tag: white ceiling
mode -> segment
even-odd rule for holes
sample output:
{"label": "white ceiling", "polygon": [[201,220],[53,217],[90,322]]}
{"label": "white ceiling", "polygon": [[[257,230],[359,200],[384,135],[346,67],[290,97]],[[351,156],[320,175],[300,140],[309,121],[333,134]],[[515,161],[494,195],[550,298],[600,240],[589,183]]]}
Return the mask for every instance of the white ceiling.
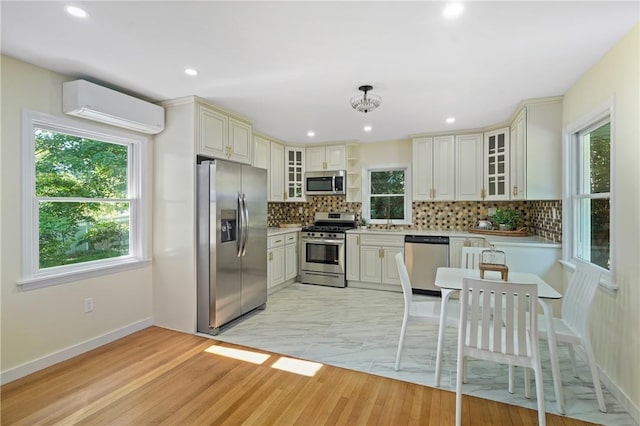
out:
{"label": "white ceiling", "polygon": [[[478,128],[507,121],[521,100],[563,94],[635,24],[639,23],[639,2],[548,1],[520,2],[466,2],[464,13],[456,20],[445,20],[442,15],[443,2],[236,2],[174,1],[72,2],[88,11],[88,18],[81,20],[66,14],[63,2],[1,1],[2,53],[74,77],[83,78],[155,101],[196,94],[253,120],[254,129],[287,142],[376,141],[402,139],[412,134]],[[383,101],[379,109],[367,114],[354,111],[348,102],[361,84],[371,84]],[[187,77],[182,71],[189,66],[200,71],[197,77]],[[458,119],[452,126],[444,122],[449,115]],[[366,123],[374,128],[369,134],[362,131]],[[306,136],[308,130],[316,131],[313,140]]]}

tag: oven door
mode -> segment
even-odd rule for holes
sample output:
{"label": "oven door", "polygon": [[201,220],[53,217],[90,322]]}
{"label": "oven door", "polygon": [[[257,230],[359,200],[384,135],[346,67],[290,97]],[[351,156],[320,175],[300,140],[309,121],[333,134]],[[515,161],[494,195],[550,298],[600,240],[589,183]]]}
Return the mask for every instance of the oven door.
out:
{"label": "oven door", "polygon": [[344,274],[344,265],[345,251],[344,240],[314,239],[303,239],[301,246],[301,269],[306,271],[325,272],[331,273]]}

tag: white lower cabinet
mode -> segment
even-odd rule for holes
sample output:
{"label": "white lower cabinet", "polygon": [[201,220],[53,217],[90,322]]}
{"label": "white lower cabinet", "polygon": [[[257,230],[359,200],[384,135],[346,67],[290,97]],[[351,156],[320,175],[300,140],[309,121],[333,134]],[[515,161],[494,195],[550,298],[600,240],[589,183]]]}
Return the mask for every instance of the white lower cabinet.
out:
{"label": "white lower cabinet", "polygon": [[290,233],[285,235],[285,281],[291,280],[296,278],[298,274],[298,260],[297,233]]}
{"label": "white lower cabinet", "polygon": [[[350,286],[396,291],[401,291],[400,281],[395,260],[396,253],[404,253],[404,235],[386,235],[373,233],[369,234],[350,235],[351,238],[347,241],[347,278]],[[359,266],[359,271],[354,270]],[[359,241],[359,250],[357,249]],[[355,259],[358,254],[359,258]]]}
{"label": "white lower cabinet", "polygon": [[360,243],[359,245],[360,235],[346,234],[346,281],[355,281],[360,280]]}
{"label": "white lower cabinet", "polygon": [[462,247],[486,247],[486,242],[484,238],[464,237],[450,237],[449,242],[449,267],[461,267],[462,261]]}
{"label": "white lower cabinet", "polygon": [[267,278],[267,286],[269,290],[279,285],[289,281],[293,281],[298,275],[298,267],[297,232],[292,232],[268,237],[267,248]]}

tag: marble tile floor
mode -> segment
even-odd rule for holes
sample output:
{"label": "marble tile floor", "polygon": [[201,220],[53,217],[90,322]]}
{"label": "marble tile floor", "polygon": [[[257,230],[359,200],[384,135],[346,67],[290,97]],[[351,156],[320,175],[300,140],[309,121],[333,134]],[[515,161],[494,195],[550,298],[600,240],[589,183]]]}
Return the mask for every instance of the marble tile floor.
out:
{"label": "marble tile floor", "polygon": [[[401,293],[351,288],[334,288],[296,283],[269,296],[266,309],[249,316],[220,333],[215,339],[327,364],[433,387],[437,338],[437,328],[426,324],[409,323],[399,372],[393,369],[402,318],[403,298]],[[634,420],[605,388],[604,392],[608,413],[599,412],[588,366],[578,358],[578,378],[573,377],[568,351],[562,346],[559,350],[567,416],[604,425],[637,425]],[[479,397],[536,409],[535,386],[532,373],[532,399],[525,399],[522,369],[517,369],[515,393],[510,395],[507,390],[507,366],[476,360],[471,360],[468,365],[468,383],[463,386],[463,392]],[[456,362],[456,329],[449,328],[446,335],[441,388],[455,392]],[[557,414],[548,349],[544,341],[541,346],[546,411]],[[413,295],[417,299],[427,296]]]}

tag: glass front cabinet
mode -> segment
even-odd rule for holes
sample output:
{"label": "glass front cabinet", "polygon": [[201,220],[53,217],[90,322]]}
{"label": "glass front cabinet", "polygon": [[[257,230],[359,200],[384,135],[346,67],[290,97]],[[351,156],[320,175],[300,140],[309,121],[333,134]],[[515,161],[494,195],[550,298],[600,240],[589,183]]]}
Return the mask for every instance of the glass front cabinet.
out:
{"label": "glass front cabinet", "polygon": [[286,170],[285,175],[285,201],[290,202],[305,201],[304,190],[304,148],[292,147],[286,147],[285,158],[285,166]]}
{"label": "glass front cabinet", "polygon": [[484,187],[482,193],[482,200],[507,200],[510,198],[509,187],[509,128],[501,128],[484,134]]}

